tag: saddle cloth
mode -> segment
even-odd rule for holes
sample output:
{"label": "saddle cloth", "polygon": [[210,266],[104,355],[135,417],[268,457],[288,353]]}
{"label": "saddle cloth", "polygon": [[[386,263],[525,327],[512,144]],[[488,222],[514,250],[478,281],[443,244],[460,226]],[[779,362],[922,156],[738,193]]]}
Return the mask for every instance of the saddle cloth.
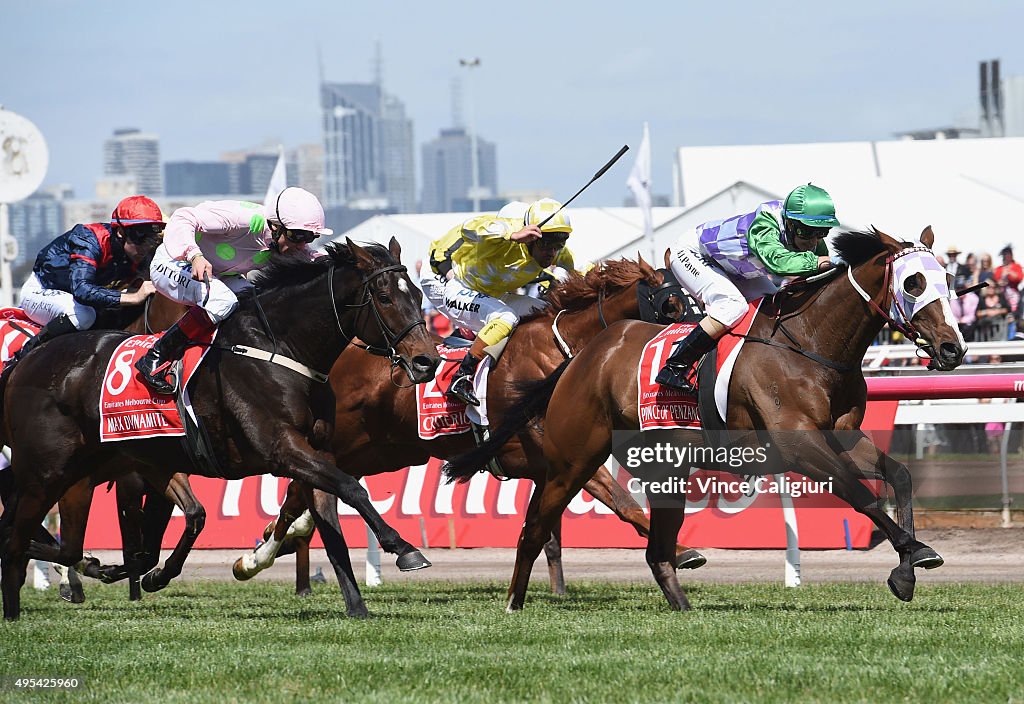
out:
{"label": "saddle cloth", "polygon": [[[174,395],[157,394],[144,384],[134,367],[135,362],[147,353],[163,334],[131,336],[114,348],[103,377],[99,405],[101,442],[108,442],[149,438],[183,436],[185,432]],[[205,340],[199,341],[199,345],[187,348],[181,363],[178,388],[183,389],[192,377],[212,343],[216,330]]]}
{"label": "saddle cloth", "polygon": [[0,308],[0,372],[3,367],[24,345],[30,337],[36,334],[42,327],[31,321],[20,308]]}
{"label": "saddle cloth", "polygon": [[[690,394],[678,389],[657,384],[655,378],[676,342],[687,335],[696,326],[691,323],[680,323],[667,326],[645,345],[638,364],[638,414],[641,431],[670,428],[701,429],[702,425],[698,404],[699,387],[698,372],[699,365],[695,365],[688,376],[689,381],[698,389],[696,394]],[[728,382],[745,334],[750,330],[761,302],[760,298],[748,306],[747,313],[733,329],[719,340],[715,357],[717,375],[714,387],[715,400],[723,419],[727,405]]]}
{"label": "saddle cloth", "polygon": [[416,384],[418,434],[421,439],[430,440],[440,436],[462,434],[472,430],[466,404],[447,395],[448,390],[459,366],[468,349],[467,347],[454,348],[440,343],[437,348],[442,361],[433,380],[425,384]]}

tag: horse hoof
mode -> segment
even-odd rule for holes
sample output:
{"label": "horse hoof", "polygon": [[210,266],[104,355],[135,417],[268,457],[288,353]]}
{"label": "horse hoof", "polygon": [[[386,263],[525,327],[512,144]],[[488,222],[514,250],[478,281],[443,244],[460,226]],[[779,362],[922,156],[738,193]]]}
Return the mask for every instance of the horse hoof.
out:
{"label": "horse hoof", "polygon": [[263,538],[262,538],[264,542],[270,539],[274,532],[276,527],[276,519],[267,524],[263,532]]}
{"label": "horse hoof", "polygon": [[312,596],[313,592],[312,589],[307,587],[303,589],[296,591],[296,595],[300,597],[307,597]]}
{"label": "horse hoof", "polygon": [[413,551],[404,554],[398,557],[396,561],[396,565],[400,571],[413,571],[431,567],[432,563],[419,551],[414,549]]}
{"label": "horse hoof", "polygon": [[84,591],[80,585],[76,588],[69,585],[61,584],[59,588],[59,595],[61,599],[69,603],[75,603],[77,604],[84,603],[85,599]]}
{"label": "horse hoof", "polygon": [[911,565],[915,568],[934,569],[943,565],[944,561],[940,555],[930,547],[925,546],[916,550],[911,556]]}
{"label": "horse hoof", "polygon": [[893,595],[902,601],[909,602],[913,599],[916,582],[916,580],[911,569],[909,576],[900,572],[901,568],[899,567],[893,569],[887,582],[889,588]]}
{"label": "horse hoof", "polygon": [[143,576],[141,580],[141,587],[147,592],[153,593],[161,590],[167,586],[167,584],[158,581],[155,575],[157,571],[153,571]]}
{"label": "horse hoof", "polygon": [[676,569],[696,569],[706,565],[707,558],[694,549],[689,549],[676,556]]}
{"label": "horse hoof", "polygon": [[238,581],[248,581],[253,575],[245,572],[243,564],[243,558],[239,557],[234,563],[232,567],[232,573],[234,578]]}
{"label": "horse hoof", "polygon": [[370,619],[370,614],[365,606],[361,606],[361,607],[353,609],[348,610],[347,616],[351,618],[362,619]]}

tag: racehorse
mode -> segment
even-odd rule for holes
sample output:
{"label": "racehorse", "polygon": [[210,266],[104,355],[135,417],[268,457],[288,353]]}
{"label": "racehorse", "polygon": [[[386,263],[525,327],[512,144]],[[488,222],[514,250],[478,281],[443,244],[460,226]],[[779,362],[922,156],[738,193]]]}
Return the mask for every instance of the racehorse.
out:
{"label": "racehorse", "polygon": [[[827,274],[787,287],[768,302],[769,313],[758,315],[738,354],[728,390],[727,429],[752,433],[774,444],[777,460],[785,467],[818,481],[833,480],[833,493],[870,519],[886,534],[900,558],[887,583],[900,600],[911,601],[915,584],[914,567],[933,568],[942,565],[942,557],[914,537],[910,475],[908,469],[879,450],[859,429],[864,416],[867,393],[860,366],[867,348],[886,322],[903,333],[931,358],[929,369],[950,370],[961,364],[966,347],[950,310],[944,275],[930,250],[934,238],[928,227],[917,245],[900,242],[879,231],[839,233],[832,242],[844,263]],[[611,450],[613,429],[638,429],[637,370],[642,349],[660,330],[644,323],[620,322],[602,333],[571,363],[564,364],[545,381],[520,390],[525,393],[505,423],[479,451],[455,460],[456,471],[479,466],[530,418],[544,416],[544,454],[548,464],[546,482],[533,496],[521,536],[507,602],[509,612],[523,608],[531,568],[548,532],[570,500]],[[651,531],[645,558],[672,609],[690,608],[671,563],[672,547],[684,520],[685,493],[668,502],[651,492]],[[893,488],[898,524],[886,515],[869,489],[860,480],[866,478],[882,479]],[[695,446],[703,442],[699,431],[676,431],[673,442]],[[777,473],[777,466],[746,464],[741,471],[751,474]]]}
{"label": "racehorse", "polygon": [[[389,247],[330,244],[326,256],[307,262],[275,257],[259,276],[256,293],[241,298],[238,311],[222,324],[210,358],[199,368],[190,387],[193,406],[209,434],[216,466],[194,466],[177,438],[99,443],[98,395],[107,360],[126,333],[89,331],[57,338],[24,359],[7,379],[2,407],[20,412],[3,414],[5,436],[13,451],[16,495],[0,520],[0,536],[6,539],[0,581],[7,620],[20,616],[20,588],[24,584],[29,539],[45,512],[77,481],[90,476],[94,484],[134,468],[152,484],[166,487],[175,469],[190,467],[192,472],[231,479],[266,473],[300,479],[353,505],[367,500],[365,489],[335,466],[326,447],[332,431],[334,397],[316,369],[329,369],[354,336],[381,350],[416,384],[431,379],[439,359],[419,310],[420,294],[399,262],[400,248],[392,237]],[[314,516],[342,586],[348,615],[366,615],[367,611],[355,582],[335,509]],[[164,568],[145,575],[156,589],[176,574],[202,527],[206,514],[194,498],[179,497],[186,517],[186,530]],[[269,346],[289,367],[240,355]]]}
{"label": "racehorse", "polygon": [[[642,317],[661,324],[672,322],[682,312],[679,284],[666,283],[664,273],[655,270],[640,257],[637,262],[624,259],[606,262],[583,275],[575,274],[550,292],[548,308],[522,320],[488,379],[488,414],[492,423],[504,416],[508,406],[507,397],[516,383],[545,378],[568,356],[575,355],[612,321]],[[331,382],[338,400],[333,447],[337,463],[354,476],[366,476],[426,463],[430,457],[450,458],[474,446],[471,434],[441,436],[427,441],[419,438],[415,389],[393,385],[380,359],[345,351],[332,371]],[[268,542],[235,562],[234,576],[246,580],[271,564],[291,522],[304,511],[300,488],[293,483]],[[585,489],[646,537],[649,522],[640,507],[603,467],[586,482]],[[543,480],[543,467],[537,464],[541,450],[539,436],[527,435],[503,446],[499,460],[507,477]],[[556,521],[548,532],[556,537],[546,544],[553,592],[564,593],[560,554],[560,522]],[[678,546],[674,564],[687,568],[700,567],[706,558],[686,546]],[[476,467],[458,478],[468,480],[476,471]]]}

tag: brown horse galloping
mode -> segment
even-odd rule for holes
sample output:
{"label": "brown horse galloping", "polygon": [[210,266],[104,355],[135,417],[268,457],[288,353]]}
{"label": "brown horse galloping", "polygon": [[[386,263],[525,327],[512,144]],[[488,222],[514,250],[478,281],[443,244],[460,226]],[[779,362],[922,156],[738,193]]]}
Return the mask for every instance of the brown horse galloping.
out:
{"label": "brown horse galloping", "polygon": [[[914,537],[910,471],[887,456],[859,431],[866,405],[866,386],[860,366],[868,346],[887,321],[907,330],[932,359],[930,367],[948,371],[961,363],[966,347],[949,310],[946,288],[927,277],[940,269],[931,254],[932,235],[929,227],[918,246],[900,242],[878,231],[841,233],[834,238],[835,249],[846,263],[829,275],[788,289],[775,297],[776,315],[758,315],[739,354],[729,386],[727,427],[773,441],[783,466],[818,481],[833,480],[833,492],[885,532],[901,559],[887,583],[897,597],[908,602],[914,594],[914,567],[934,568],[942,564],[941,556]],[[641,351],[659,330],[643,323],[625,322],[610,326],[575,359],[529,392],[520,405],[544,416],[544,452],[549,465],[545,486],[534,493],[520,540],[508,601],[509,611],[523,608],[530,571],[550,527],[612,448],[612,431],[638,429],[637,368]],[[672,609],[690,608],[672,565],[672,547],[684,519],[685,493],[666,503],[650,492],[652,510],[646,560]],[[861,479],[883,479],[892,487],[897,507],[898,524],[888,517]],[[496,430],[488,447],[456,461],[460,468],[478,465],[511,433],[524,424],[521,419]],[[932,261],[894,281],[894,263],[908,254]],[[929,301],[897,321],[887,314],[894,300]],[[677,431],[679,444],[701,445],[700,432]],[[778,467],[745,465],[744,473],[777,473]]]}
{"label": "brown horse galloping", "polygon": [[[677,285],[665,287],[664,275],[640,258],[637,262],[622,260],[606,262],[583,275],[575,274],[551,291],[548,309],[522,320],[488,379],[488,414],[493,426],[505,416],[514,385],[545,378],[570,354],[576,354],[613,321],[640,318],[642,309],[654,312],[649,319],[664,324],[679,318],[682,300],[665,301],[671,296],[679,296]],[[393,385],[385,360],[348,351],[341,355],[330,376],[337,402],[332,445],[338,465],[357,478],[426,463],[430,457],[450,458],[475,446],[471,434],[442,436],[428,441],[419,438],[415,389]],[[583,488],[646,536],[650,526],[644,512],[603,467],[588,477]],[[526,433],[502,447],[498,457],[507,476],[543,481],[544,473],[539,434]],[[288,528],[304,509],[298,486],[293,482],[273,532],[274,541],[283,541]],[[557,538],[547,544],[552,590],[564,594],[559,545],[560,521],[553,521],[547,532]],[[696,551],[673,543],[673,564],[686,568],[700,567],[706,559]],[[243,568],[241,557],[235,567],[236,578],[250,578],[262,567]],[[475,466],[458,478],[466,480],[478,471]],[[556,338],[560,336],[571,349],[565,351]]]}

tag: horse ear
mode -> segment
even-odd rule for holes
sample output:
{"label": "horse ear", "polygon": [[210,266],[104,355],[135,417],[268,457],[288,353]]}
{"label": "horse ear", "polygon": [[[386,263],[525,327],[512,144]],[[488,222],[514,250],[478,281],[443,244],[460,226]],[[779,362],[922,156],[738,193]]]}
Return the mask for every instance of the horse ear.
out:
{"label": "horse ear", "polygon": [[888,250],[892,252],[896,252],[902,249],[902,243],[894,238],[881,231],[876,228],[872,227],[873,231],[877,233],[881,242],[885,245]]}
{"label": "horse ear", "polygon": [[664,255],[664,260],[666,270],[671,268],[671,248],[666,248]]}
{"label": "horse ear", "polygon": [[655,273],[653,267],[649,264],[645,260],[639,250],[637,259],[638,265],[641,271],[645,277],[649,277]]}
{"label": "horse ear", "polygon": [[393,235],[389,242],[388,248],[391,254],[396,261],[400,261],[401,249],[400,243],[398,241]]}
{"label": "horse ear", "polygon": [[363,248],[353,242],[350,238],[346,237],[346,245],[352,253],[359,267],[365,269],[370,269],[373,267],[374,263],[372,256]]}
{"label": "horse ear", "polygon": [[927,247],[931,249],[934,243],[934,234],[931,226],[927,225],[923,230],[920,237],[920,241]]}

